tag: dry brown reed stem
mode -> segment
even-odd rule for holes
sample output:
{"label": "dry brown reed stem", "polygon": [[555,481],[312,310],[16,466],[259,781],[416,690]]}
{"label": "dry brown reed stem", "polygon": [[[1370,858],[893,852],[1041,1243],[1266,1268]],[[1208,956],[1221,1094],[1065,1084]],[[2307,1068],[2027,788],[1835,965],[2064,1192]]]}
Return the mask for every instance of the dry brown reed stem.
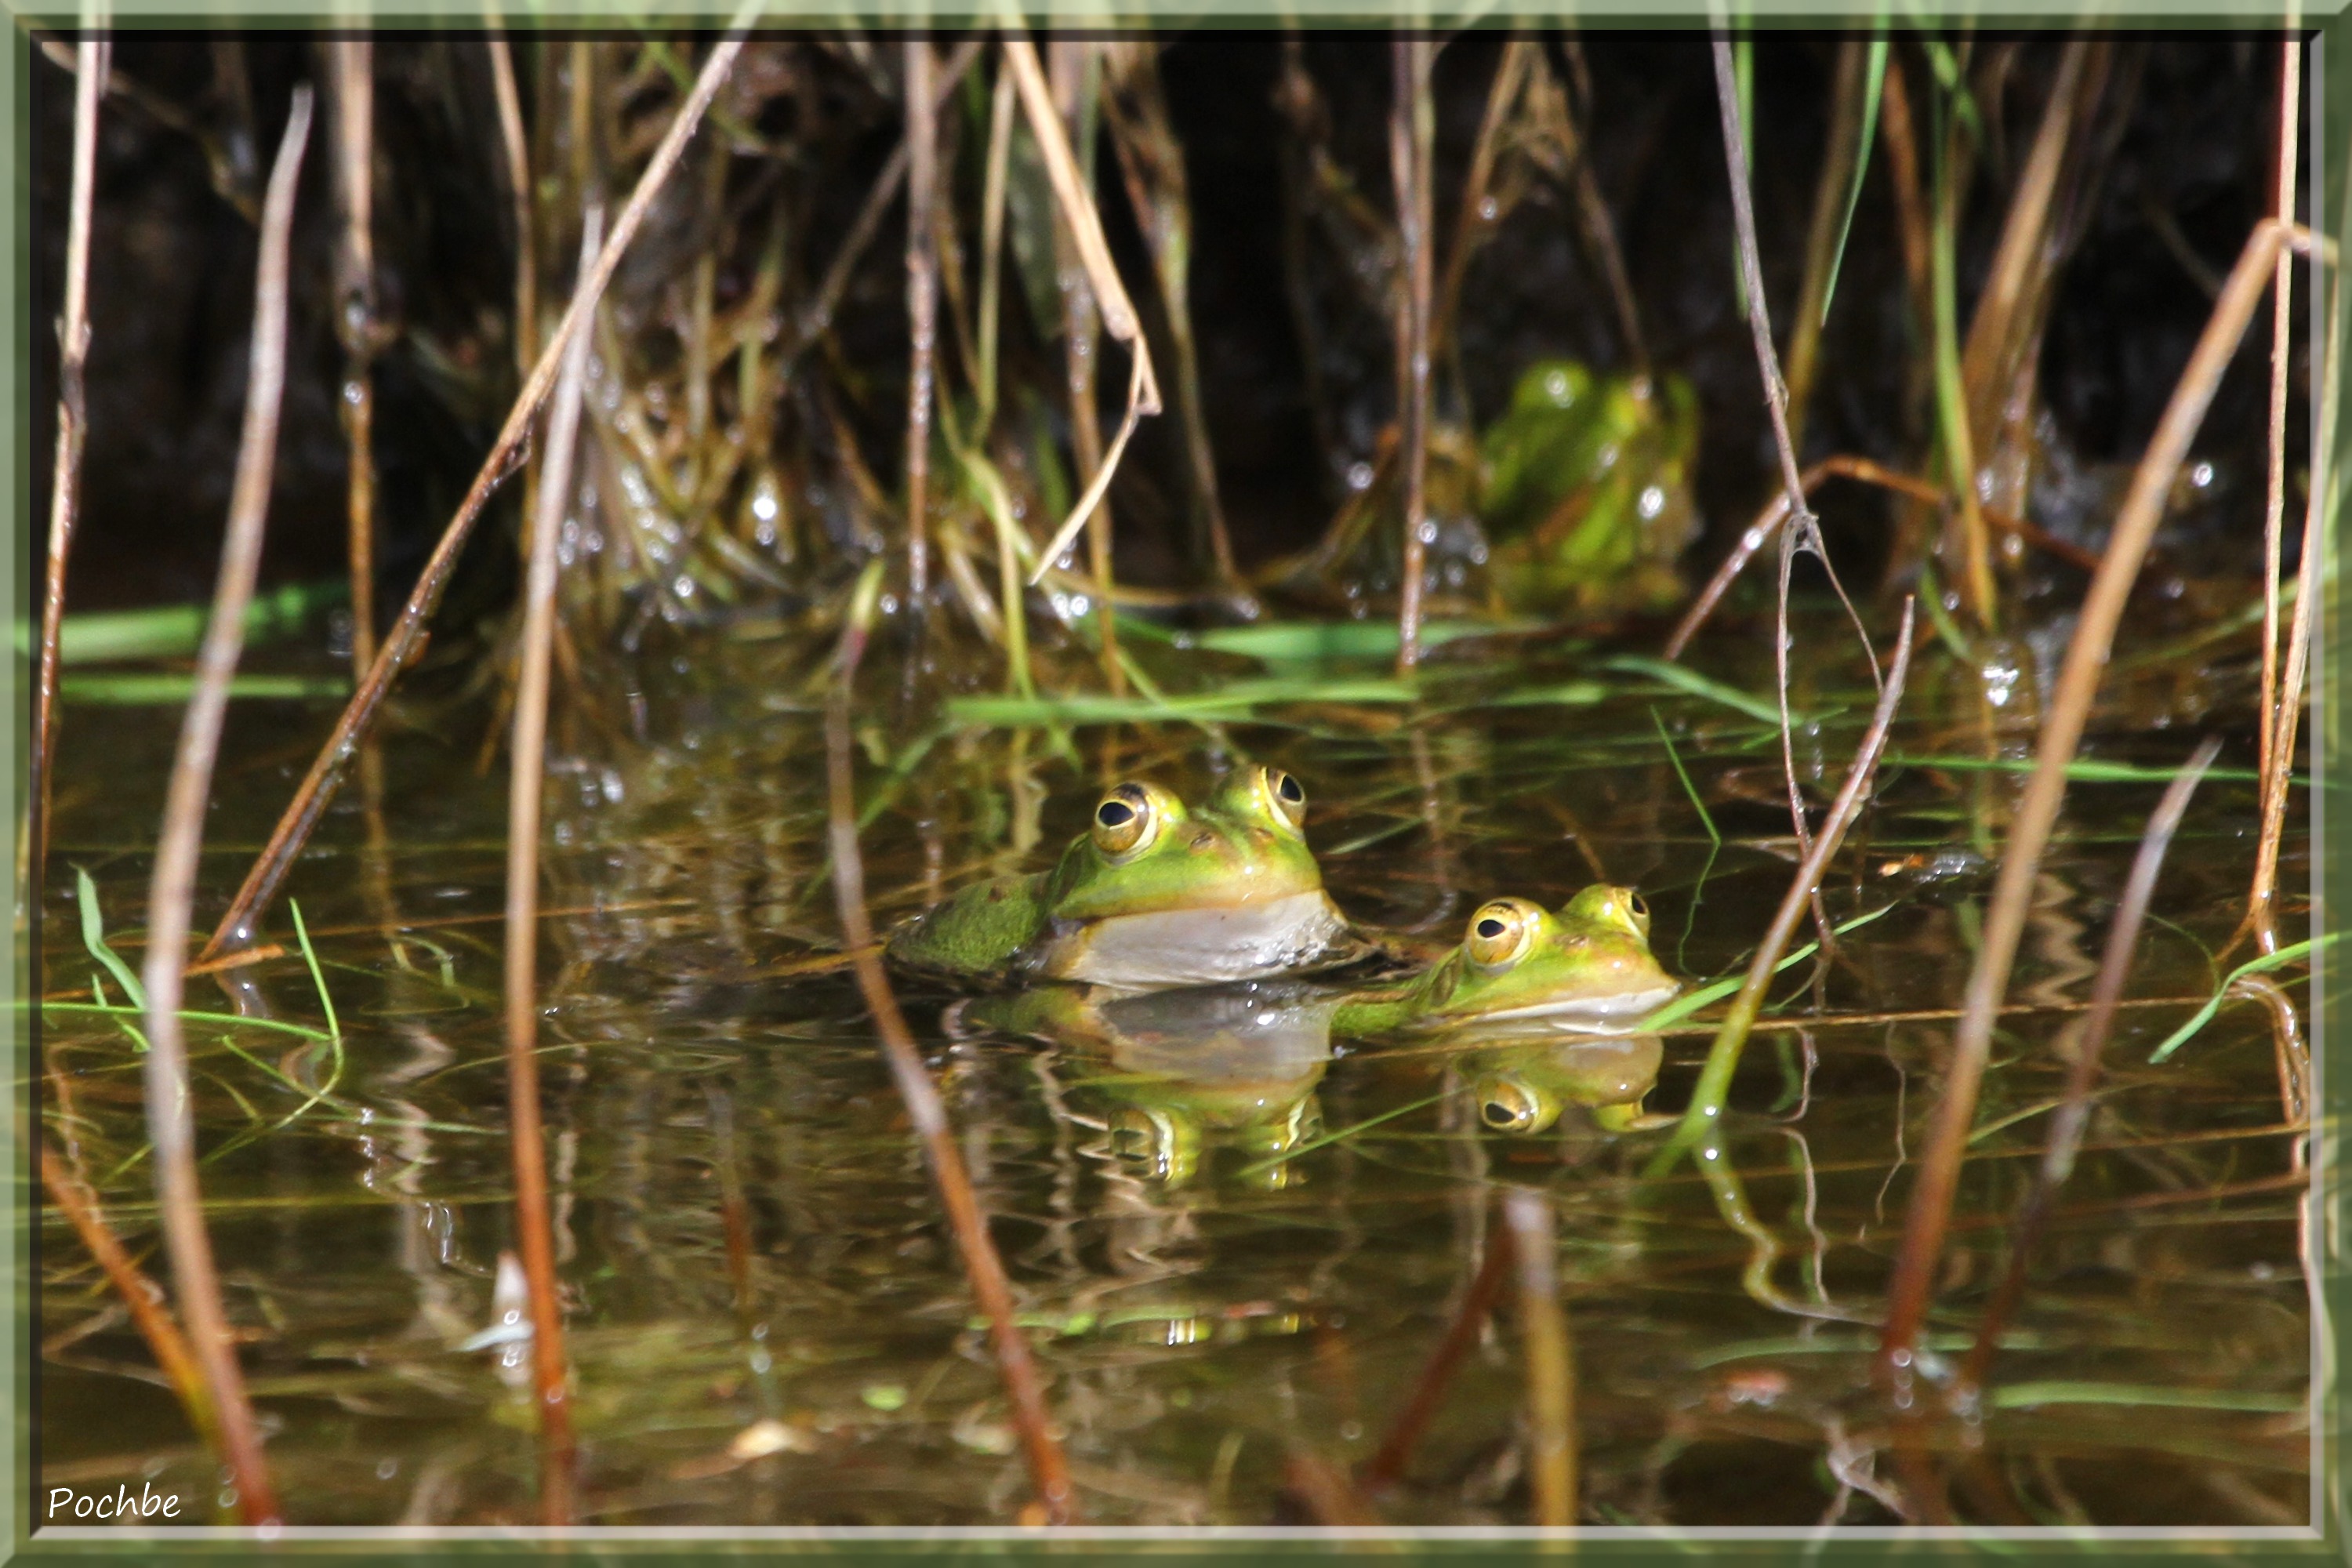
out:
{"label": "dry brown reed stem", "polygon": [[[2288,363],[2292,348],[2292,258],[2283,250],[2274,263],[2268,458],[2266,472],[2264,551],[2265,568],[2259,727],[2261,785],[2266,807],[2273,776],[2278,769],[2291,767],[2291,758],[2282,758],[2275,740],[2281,717],[2278,698],[2278,622],[2284,497]],[[2283,224],[2294,221],[2297,191],[2301,40],[2293,34],[2294,5],[2289,5],[2288,33],[2281,46],[2275,216]],[[2274,922],[2271,918],[2274,857],[2272,875],[2258,874],[2250,898],[2249,919],[2265,952],[2275,949]],[[2320,490],[2316,476],[2325,471],[2315,462],[2313,492]]]}
{"label": "dry brown reed stem", "polygon": [[1889,1283],[1890,1310],[1880,1344],[1883,1366],[1906,1387],[1950,1219],[1950,1207],[2000,1007],[2032,901],[2042,859],[2064,797],[2067,767],[2075,754],[2128,596],[2161,515],[2168,488],[2267,283],[2280,245],[2307,246],[2309,236],[2266,218],[2255,227],[2231,274],[2137,468],[2112,528],[2103,561],[2086,592],[2042,727],[2032,772],[2018,802],[1958,1026],[1946,1082],[1910,1197],[1900,1252]]}
{"label": "dry brown reed stem", "polygon": [[180,1012],[193,900],[211,781],[258,563],[275,456],[285,372],[289,282],[288,252],[299,174],[310,127],[313,97],[308,84],[296,88],[264,202],[244,422],[215,594],[195,668],[195,683],[174,753],[149,895],[149,943],[142,965],[150,1047],[145,1059],[145,1098],[158,1205],[182,1318],[204,1376],[241,1514],[250,1524],[274,1521],[278,1515],[256,1421],[240,1373],[204,1218],[196,1163],[191,1088]]}
{"label": "dry brown reed stem", "polygon": [[845,945],[851,952],[856,979],[877,1029],[885,1061],[924,1151],[978,1304],[990,1322],[992,1342],[1037,1498],[1049,1522],[1065,1525],[1077,1519],[1076,1501],[1064,1455],[1054,1432],[1030,1345],[1015,1321],[1009,1279],[971,1184],[942,1103],[886,976],[867,910],[857,834],[849,712],[856,669],[867,634],[854,613],[845,629],[835,689],[827,702],[825,723],[831,877]]}
{"label": "dry brown reed stem", "polygon": [[78,514],[80,468],[86,439],[85,368],[89,345],[88,286],[98,110],[110,75],[110,42],[101,38],[79,42],[75,54],[76,90],[64,307],[59,324],[59,390],[42,612],[42,626],[30,764],[35,799],[26,889],[27,907],[37,907],[45,866],[57,725],[56,704],[67,564]]}
{"label": "dry brown reed stem", "polygon": [[1787,365],[1790,434],[1792,449],[1801,453],[1810,397],[1816,374],[1829,279],[1855,158],[1859,155],[1866,40],[1853,37],[1839,43],[1832,89],[1832,109],[1828,140],[1818,175],[1807,237],[1803,278],[1791,330]]}
{"label": "dry brown reed stem", "polygon": [[[531,527],[511,742],[504,954],[505,1031],[517,1244],[529,1285],[534,1384],[543,1466],[541,1503],[546,1523],[570,1523],[573,1446],[563,1328],[556,1281],[537,1065],[537,966],[539,859],[548,699],[562,523],[572,494],[571,479],[592,336],[579,331],[568,345],[551,410],[535,517]],[[602,209],[592,205],[585,216],[578,276],[585,288],[601,246]]]}
{"label": "dry brown reed stem", "polygon": [[1010,149],[1016,101],[1009,71],[998,69],[992,87],[990,133],[983,180],[977,364],[980,438],[984,438],[992,423],[997,401],[1005,213],[1009,188]]}
{"label": "dry brown reed stem", "polygon": [[358,37],[327,44],[335,138],[336,185],[342,226],[336,258],[336,330],[345,353],[345,378],[340,401],[348,446],[347,513],[353,679],[363,679],[375,649],[374,563],[375,472],[373,447],[373,388],[372,364],[376,347],[375,268],[372,229],[373,190],[373,69],[372,40]]}
{"label": "dry brown reed stem", "polygon": [[1914,647],[1915,599],[1906,598],[1890,669],[1885,676],[1873,717],[1842,784],[1755,952],[1743,983],[1719,1024],[1688,1108],[1668,1144],[1645,1169],[1649,1179],[1663,1175],[1683,1153],[1706,1140],[1719,1124],[1741,1051],[1757,1021],[1780,957],[1817,893],[1826,868],[1867,795],[1906,684]]}
{"label": "dry brown reed stem", "polygon": [[422,644],[427,623],[461,552],[491,492],[515,468],[539,406],[550,391],[572,338],[583,330],[646,215],[741,49],[741,30],[758,5],[756,0],[743,10],[729,37],[715,47],[615,222],[593,274],[578,287],[519,395],[498,437],[366,673],[203,951],[208,960],[230,946],[247,941],[341,784],[343,773],[400,670]]}
{"label": "dry brown reed stem", "polygon": [[[936,363],[938,280],[934,205],[937,190],[937,135],[932,81],[935,62],[929,37],[916,35],[903,41],[905,140],[908,152],[906,270],[910,352],[906,442],[904,455],[908,612],[919,633],[925,618],[929,589],[927,507],[933,387]],[[1022,614],[1021,605],[1009,604],[1003,607],[1007,617]]]}
{"label": "dry brown reed stem", "polygon": [[218,1430],[203,1373],[164,1301],[161,1289],[136,1265],[107,1224],[95,1194],[44,1139],[40,1152],[41,1181],[52,1202],[65,1216],[128,1310],[134,1326],[179,1398],[197,1435],[209,1446],[218,1447]]}
{"label": "dry brown reed stem", "polygon": [[[1768,500],[1680,620],[1663,651],[1668,660],[1678,658],[1716,608],[1732,583],[1758,552],[1775,536],[1789,510],[1785,491]],[[1928,504],[1942,504],[1948,492],[1930,481],[1898,472],[1867,458],[1842,454],[1822,459],[1805,469],[1800,480],[1808,498],[1830,478],[1843,478],[1873,485]],[[2099,557],[2025,521],[1989,508],[1983,513],[1990,525],[2088,574],[2096,571]]]}
{"label": "dry brown reed stem", "polygon": [[1459,1366],[1477,1341],[1480,1329],[1511,1276],[1511,1233],[1507,1228],[1491,1234],[1486,1256],[1459,1304],[1440,1343],[1424,1364],[1405,1405],[1383,1436],[1382,1443],[1361,1475],[1365,1490],[1378,1493],[1401,1480],[1414,1447],[1433,1420]]}
{"label": "dry brown reed stem", "polygon": [[[1081,488],[1091,488],[1104,462],[1096,387],[1100,318],[1076,250],[1073,228],[1066,223],[1055,226],[1054,239],[1063,301],[1065,364],[1074,468]],[[1099,89],[1093,47],[1086,41],[1063,39],[1050,45],[1051,86],[1069,134],[1085,157],[1080,175],[1091,185],[1093,106]],[[1101,658],[1108,690],[1124,696],[1128,683],[1118,650],[1116,607],[1113,602],[1113,511],[1107,495],[1098,504],[1087,530],[1101,640]],[[1009,65],[1000,70],[1000,80],[1009,88],[1013,79]]]}
{"label": "dry brown reed stem", "polygon": [[[1994,447],[2006,399],[2017,376],[2017,361],[2032,339],[2026,326],[2036,313],[2029,297],[2046,288],[2051,231],[2061,169],[2081,107],[2077,102],[2095,45],[2077,37],[2065,44],[2032,150],[2020,174],[1990,268],[1969,324],[1961,369],[1973,451],[1983,463]],[[1966,481],[1973,489],[1977,476],[1970,473]]]}
{"label": "dry brown reed stem", "polygon": [[528,379],[536,353],[536,267],[529,155],[510,47],[503,32],[493,30],[486,36],[510,201],[516,253],[515,304],[512,334],[518,374]]}
{"label": "dry brown reed stem", "polygon": [[2026,1268],[2053,1201],[2070,1173],[2087,1123],[2101,1059],[2137,952],[2139,934],[2165,856],[2196,788],[2219,752],[2220,740],[2205,740],[2168,786],[2149,820],[2110,923],[2108,936],[2068,1071],[2063,1103],[2049,1124],[2043,1154],[2032,1184],[2019,1205],[2011,1229],[2009,1266],[1981,1315],[1977,1337],[1955,1383],[1956,1399],[1966,1411],[1979,1408],[1979,1396],[2000,1336],[2023,1293]]}
{"label": "dry brown reed stem", "polygon": [[1557,1224],[1551,1199],[1542,1191],[1514,1187],[1504,1192],[1502,1208],[1515,1261],[1529,1404],[1529,1470],[1538,1526],[1566,1529],[1576,1522],[1577,1493],[1573,1359],[1567,1319],[1559,1297]]}
{"label": "dry brown reed stem", "polygon": [[1418,663],[1425,556],[1426,481],[1429,416],[1432,194],[1429,163],[1434,128],[1428,82],[1435,46],[1421,38],[1398,38],[1391,43],[1392,92],[1389,142],[1401,256],[1395,335],[1405,467],[1405,497],[1397,669],[1408,675]]}
{"label": "dry brown reed stem", "polygon": [[1106,331],[1127,347],[1132,359],[1127,410],[1101,466],[1046,547],[1039,552],[1029,584],[1034,587],[1070,546],[1104,496],[1141,416],[1161,413],[1162,399],[1139,317],[1112,262],[1097,206],[1081,175],[1034,48],[1026,37],[1009,33],[1003,41],[1004,61],[1013,73],[1023,109],[1043,159],[1050,183],[1094,293]]}
{"label": "dry brown reed stem", "polygon": [[1436,291],[1431,338],[1433,353],[1450,343],[1459,296],[1471,255],[1496,220],[1486,216],[1486,205],[1502,142],[1502,135],[1539,47],[1525,38],[1514,37],[1506,43],[1493,77],[1454,224],[1446,268]]}

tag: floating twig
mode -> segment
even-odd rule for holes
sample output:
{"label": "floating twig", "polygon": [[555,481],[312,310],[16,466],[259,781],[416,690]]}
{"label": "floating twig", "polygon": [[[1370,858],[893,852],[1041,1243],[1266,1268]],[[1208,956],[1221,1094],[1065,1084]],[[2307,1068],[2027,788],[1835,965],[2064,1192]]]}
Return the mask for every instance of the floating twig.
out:
{"label": "floating twig", "polygon": [[110,72],[110,41],[87,37],[77,47],[74,134],[63,313],[59,321],[59,385],[39,654],[30,765],[35,800],[25,886],[27,905],[37,906],[43,884],[57,729],[56,703],[68,562],[79,508],[80,470],[87,433],[85,373],[89,339],[88,292],[98,108]]}
{"label": "floating twig", "polygon": [[[504,957],[505,1028],[517,1241],[529,1288],[533,1371],[543,1468],[541,1502],[546,1523],[571,1523],[573,1456],[564,1336],[556,1281],[537,1065],[537,941],[540,825],[545,784],[545,731],[559,561],[558,540],[572,492],[571,477],[592,337],[581,331],[568,344],[551,410],[537,515],[532,521],[511,742]],[[589,287],[602,241],[603,210],[592,204],[584,216],[578,287]]]}
{"label": "floating twig", "polygon": [[2085,595],[2037,742],[2035,767],[2018,803],[1955,1036],[1946,1084],[1912,1192],[1902,1245],[1889,1285],[1890,1310],[1881,1346],[1882,1363],[1891,1372],[1909,1368],[1935,1279],[1992,1032],[2040,874],[2041,861],[2064,797],[2067,768],[2078,747],[2121,617],[2181,461],[2264,289],[2279,246],[2309,246],[2306,232],[2264,218],[2251,234],[2165,410],[2117,515],[2100,566]]}
{"label": "floating twig", "polygon": [[181,1315],[204,1376],[242,1516],[251,1524],[275,1521],[278,1510],[223,1304],[199,1191],[189,1075],[180,1013],[191,912],[210,786],[259,558],[275,458],[285,373],[289,283],[288,252],[298,177],[311,122],[312,95],[308,84],[296,88],[264,202],[244,422],[213,608],[196,663],[197,687],[190,699],[173,763],[149,896],[150,939],[142,967],[149,1050],[145,1061],[147,1116],[158,1203]]}
{"label": "floating twig", "polygon": [[400,670],[420,647],[428,621],[459,555],[491,492],[512,471],[540,405],[550,392],[572,338],[583,329],[646,213],[741,49],[743,29],[760,2],[749,0],[725,39],[715,47],[621,212],[593,274],[578,287],[508,415],[507,420],[366,673],[202,952],[206,960],[253,937],[260,919],[339,788],[343,773]]}
{"label": "floating twig", "polygon": [[2022,1295],[2026,1267],[2055,1194],[2070,1174],[2087,1121],[2100,1062],[2137,951],[2139,934],[2166,853],[2196,787],[2220,752],[2219,739],[2204,741],[2166,792],[2148,822],[2114,915],[2091,999],[2068,1070],[2063,1104],[2049,1125],[2043,1154],[2032,1186],[2019,1205],[2011,1233],[2009,1267],[1980,1317],[1978,1336],[1956,1382],[1957,1398],[1965,1407],[1975,1407],[2000,1336]]}

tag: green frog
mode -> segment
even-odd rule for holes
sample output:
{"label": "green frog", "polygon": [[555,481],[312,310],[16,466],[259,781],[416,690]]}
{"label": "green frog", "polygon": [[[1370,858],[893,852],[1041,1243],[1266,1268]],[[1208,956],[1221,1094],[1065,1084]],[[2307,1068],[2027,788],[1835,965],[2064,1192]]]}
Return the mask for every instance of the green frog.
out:
{"label": "green frog", "polygon": [[983,984],[1008,984],[1040,979],[1077,981],[1132,990],[1223,983],[1334,965],[1369,951],[1328,897],[1304,833],[1307,797],[1296,778],[1281,769],[1256,764],[1236,770],[1197,808],[1156,784],[1131,781],[1115,785],[1097,802],[1088,832],[1074,840],[1053,869],[971,885],[889,935],[887,955],[909,971]]}
{"label": "green frog", "polygon": [[[1208,1135],[1256,1159],[1286,1152],[1315,1137],[1321,1121],[1314,1092],[1331,1057],[1329,1022],[1337,994],[1301,982],[1276,979],[1141,993],[1066,984],[1040,985],[1016,994],[967,999],[949,1010],[948,1031],[961,1037],[983,1031],[1031,1037],[1057,1047],[1078,1069],[1069,1087],[1106,1107],[1101,1119],[1114,1152],[1139,1159],[1168,1186],[1182,1185],[1198,1173]],[[1265,1168],[1272,1185],[1283,1185],[1290,1173],[1287,1164]]]}
{"label": "green frog", "polygon": [[1478,514],[1488,538],[1490,582],[1504,605],[1521,613],[1570,606],[1589,610],[1657,609],[1679,602],[1683,590],[1675,563],[1697,524],[1691,486],[1698,441],[1697,401],[1689,382],[1678,376],[1599,376],[1574,361],[1552,360],[1531,364],[1517,383],[1509,408],[1481,434]]}
{"label": "green frog", "polygon": [[1606,1033],[1649,1014],[1672,998],[1679,987],[1649,952],[1650,910],[1636,892],[1625,888],[1596,883],[1582,889],[1555,914],[1528,900],[1501,897],[1474,911],[1462,942],[1426,969],[1402,980],[1359,988],[1337,1005],[1330,1026],[1334,1036],[1347,1038],[1491,1028]]}

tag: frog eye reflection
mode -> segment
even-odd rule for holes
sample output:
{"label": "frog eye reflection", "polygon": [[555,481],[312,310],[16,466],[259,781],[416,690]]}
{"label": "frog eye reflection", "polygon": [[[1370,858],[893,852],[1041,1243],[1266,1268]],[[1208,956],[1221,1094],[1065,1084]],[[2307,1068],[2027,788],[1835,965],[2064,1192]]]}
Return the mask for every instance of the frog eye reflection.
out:
{"label": "frog eye reflection", "polygon": [[1535,1096],[1523,1085],[1506,1078],[1487,1080],[1479,1085],[1479,1113],[1482,1123],[1490,1130],[1506,1132],[1525,1132],[1537,1130],[1542,1109]]}
{"label": "frog eye reflection", "polygon": [[1473,915],[1463,948],[1471,963],[1483,969],[1504,969],[1520,961],[1531,945],[1541,912],[1533,906],[1517,899],[1501,899],[1484,905]]}
{"label": "frog eye reflection", "polygon": [[1114,788],[1098,804],[1094,814],[1092,836],[1096,847],[1107,856],[1117,857],[1131,854],[1156,837],[1160,825],[1160,816],[1149,792],[1137,784],[1123,784]]}
{"label": "frog eye reflection", "polygon": [[1295,827],[1303,827],[1306,810],[1306,796],[1303,788],[1294,776],[1280,769],[1267,768],[1263,770],[1263,777],[1268,793],[1282,816]]}

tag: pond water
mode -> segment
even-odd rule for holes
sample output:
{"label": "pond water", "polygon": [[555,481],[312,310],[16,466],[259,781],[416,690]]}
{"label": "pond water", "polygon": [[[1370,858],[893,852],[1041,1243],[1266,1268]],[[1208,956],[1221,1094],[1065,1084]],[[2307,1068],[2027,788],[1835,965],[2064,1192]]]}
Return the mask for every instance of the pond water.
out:
{"label": "pond water", "polygon": [[[1910,1514],[1992,1524],[2286,1524],[2309,1515],[2311,1335],[2300,1109],[2288,1112],[2270,1011],[2234,1003],[2162,1066],[2147,1059],[2228,972],[2254,840],[2252,735],[2235,730],[2172,848],[2080,1159],[2050,1224],[1979,1423],[1894,1420],[1869,1352],[1997,847],[2032,740],[2032,680],[2003,707],[1930,645],[1872,805],[1825,889],[1832,919],[1885,911],[1842,940],[1834,963],[1790,969],[1738,1077],[1719,1162],[1641,1179],[1663,1132],[1602,1133],[1576,1108],[1530,1136],[1480,1126],[1477,1062],[1448,1050],[1228,1038],[1188,1086],[1181,1049],[1141,1064],[940,1023],[951,992],[898,981],[1013,1280],[1089,1523],[1259,1526],[1310,1521],[1285,1479],[1299,1458],[1360,1466],[1395,1418],[1496,1231],[1498,1192],[1531,1185],[1553,1199],[1573,1361],[1580,1517],[1598,1525],[1890,1524]],[[547,804],[541,1060],[587,1525],[1009,1524],[1031,1494],[1001,1387],[941,1210],[841,949],[826,863],[823,729],[798,645],[713,632],[559,691]],[[289,1523],[459,1525],[537,1521],[537,1455],[514,1343],[481,1345],[512,1231],[499,991],[504,760],[478,768],[488,701],[415,697],[383,741],[381,789],[347,788],[292,880],[340,1025],[339,1044],[248,1023],[191,1027],[206,1213]],[[1191,798],[1244,759],[1294,772],[1334,897],[1360,921],[1450,944],[1484,898],[1511,892],[1555,907],[1595,879],[1643,890],[1660,961],[1691,982],[1736,971],[1787,886],[1794,858],[1760,626],[1701,642],[1683,686],[1638,661],[1659,639],[1472,638],[1448,645],[1403,703],[1381,660],[1148,650],[1229,694],[1190,720],[1008,727],[987,702],[908,721],[877,660],[857,715],[866,887],[883,925],[987,870],[1046,865],[1109,779],[1151,776]],[[2045,1134],[2114,899],[2157,795],[2219,714],[2251,714],[2250,636],[2188,659],[2120,649],[2084,755],[2114,767],[2073,785],[1996,1041],[1929,1340],[1931,1377],[1967,1350]],[[172,1488],[209,1518],[220,1479],[72,1232],[49,1210],[40,1237],[40,1484]],[[132,964],[175,709],[68,705],[39,984],[54,1002],[92,999],[72,868],[89,873],[107,929]],[[1521,1332],[1506,1309],[1468,1358],[1382,1512],[1418,1525],[1521,1525],[1530,1518]],[[133,1038],[110,1016],[50,1010],[40,1045],[44,1123],[151,1273],[163,1278]],[[315,703],[237,702],[206,842],[198,929],[215,918],[331,716]],[[1832,793],[1869,710],[1856,665],[1828,658],[1796,684],[1798,770],[1818,806]],[[282,904],[268,925],[284,955],[191,984],[189,1005],[325,1029],[326,1015]],[[1651,1111],[1681,1110],[1710,1037],[1704,1021],[1667,1031]],[[2281,882],[2308,878],[2299,790]],[[1164,1157],[1189,1117],[1198,1158]]]}

